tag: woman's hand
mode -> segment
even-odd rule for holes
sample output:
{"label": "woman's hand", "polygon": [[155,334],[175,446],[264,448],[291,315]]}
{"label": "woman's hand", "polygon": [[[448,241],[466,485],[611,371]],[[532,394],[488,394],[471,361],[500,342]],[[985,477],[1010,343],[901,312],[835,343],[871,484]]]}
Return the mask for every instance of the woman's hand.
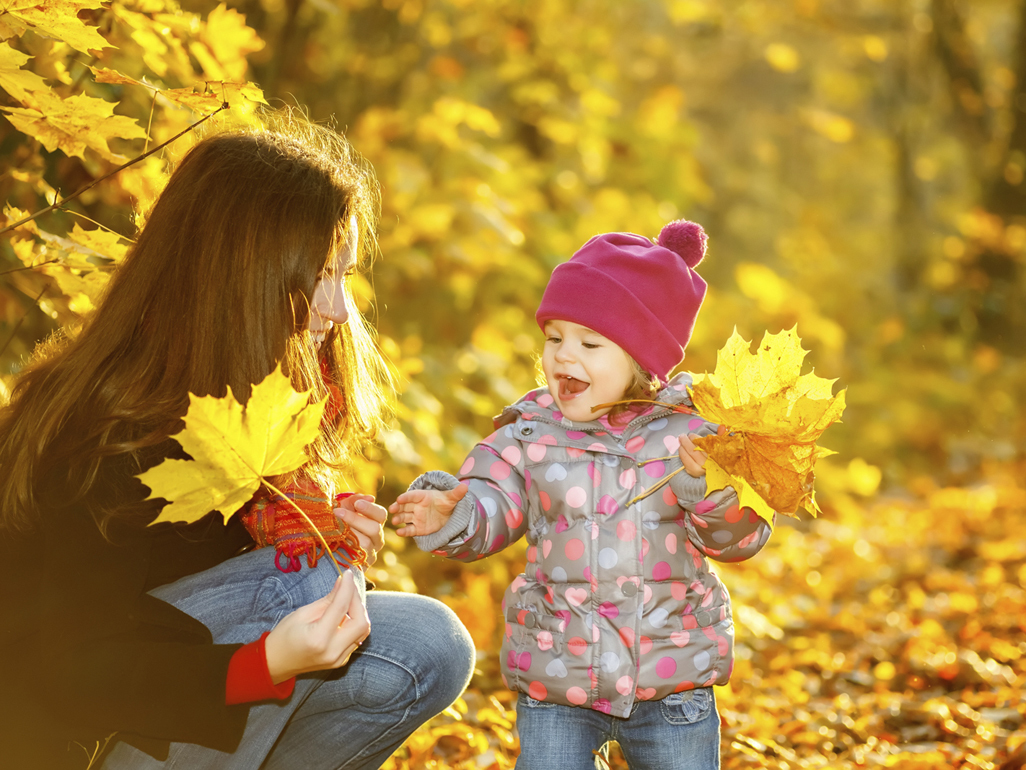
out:
{"label": "woman's hand", "polygon": [[298,674],[342,667],[370,632],[370,621],[351,572],[347,571],[344,577],[338,579],[330,592],[323,598],[297,609],[284,617],[266,638],[265,647],[268,669],[273,683],[278,684]]}
{"label": "woman's hand", "polygon": [[404,536],[417,536],[431,534],[440,530],[448,520],[457,503],[465,497],[469,488],[467,484],[461,482],[456,488],[447,491],[437,490],[415,490],[406,492],[398,496],[397,501],[388,508],[393,515],[392,524],[398,527],[397,534]]}
{"label": "woman's hand", "polygon": [[356,535],[360,545],[367,554],[366,563],[370,565],[374,564],[378,553],[384,545],[384,536],[383,527],[388,515],[386,509],[374,502],[374,497],[366,494],[353,494],[337,502],[334,511],[336,518],[350,527]]}

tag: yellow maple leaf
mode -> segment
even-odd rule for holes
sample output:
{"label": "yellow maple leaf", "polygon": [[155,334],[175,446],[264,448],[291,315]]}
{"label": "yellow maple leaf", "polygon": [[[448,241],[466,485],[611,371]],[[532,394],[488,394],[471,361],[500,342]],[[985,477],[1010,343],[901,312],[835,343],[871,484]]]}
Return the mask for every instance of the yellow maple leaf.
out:
{"label": "yellow maple leaf", "polygon": [[64,100],[50,90],[33,93],[37,106],[24,108],[0,107],[7,115],[9,121],[20,131],[36,138],[50,151],[60,149],[68,155],[85,159],[85,149],[92,149],[108,160],[116,161],[123,160],[111,152],[107,142],[111,138],[133,139],[146,137],[146,133],[132,118],[113,114],[115,104],[81,93]]}
{"label": "yellow maple leaf", "polygon": [[44,79],[33,72],[20,68],[30,59],[28,55],[16,50],[5,42],[0,44],[0,85],[7,93],[20,102],[25,102],[31,99],[30,92],[48,89]]}
{"label": "yellow maple leaf", "polygon": [[699,438],[695,443],[710,455],[706,465],[708,489],[721,489],[729,484],[738,492],[740,505],[750,507],[770,522],[773,511],[793,515],[802,506],[815,516],[819,511],[813,495],[814,461],[832,452],[816,446],[817,439],[830,424],[839,420],[845,406],[844,391],[832,395],[833,380],[800,373],[807,352],[802,348],[795,328],[774,335],[767,333],[754,356],[750,344],[735,331],[718,354],[715,372],[696,376],[690,393],[695,407],[704,417],[727,427],[727,434]]}
{"label": "yellow maple leaf", "polygon": [[8,17],[16,24],[13,29],[27,25],[43,36],[61,40],[82,53],[114,47],[100,35],[96,28],[86,24],[78,17],[79,11],[102,9],[100,0],[4,0],[0,5],[0,15]]}
{"label": "yellow maple leaf", "polygon": [[173,436],[193,460],[168,459],[138,477],[152,491],[148,499],[166,499],[168,503],[154,522],[194,522],[213,510],[219,511],[226,521],[257,492],[266,477],[286,473],[296,469],[307,461],[306,447],[316,438],[327,399],[310,403],[310,391],[297,392],[278,366],[263,382],[253,386],[251,396],[245,404],[240,404],[230,390],[224,398],[190,396],[190,407],[184,419],[185,429]]}

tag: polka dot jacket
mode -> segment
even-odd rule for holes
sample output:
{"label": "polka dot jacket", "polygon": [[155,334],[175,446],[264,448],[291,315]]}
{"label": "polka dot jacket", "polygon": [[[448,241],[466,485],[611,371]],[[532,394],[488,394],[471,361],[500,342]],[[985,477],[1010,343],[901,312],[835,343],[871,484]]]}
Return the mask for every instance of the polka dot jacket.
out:
{"label": "polka dot jacket", "polygon": [[687,390],[692,378],[682,373],[656,396],[679,409],[656,407],[635,418],[617,435],[600,422],[572,423],[555,410],[547,388],[531,391],[497,418],[498,429],[473,448],[456,477],[434,470],[416,479],[410,489],[452,489],[462,480],[471,488],[441,532],[416,538],[421,549],[468,562],[495,553],[527,534],[527,566],[508,588],[501,606],[506,625],[501,657],[505,685],[537,699],[592,709],[627,718],[636,700],[661,699],[674,692],[726,683],[733,667],[733,624],[728,591],[709,568],[707,558],[733,563],[754,556],[768,541],[771,528],[750,509],[740,508],[732,487],[706,494],[705,480],[680,473],[642,501],[630,502],[680,466],[678,436],[683,433],[714,434],[717,426],[691,412]]}

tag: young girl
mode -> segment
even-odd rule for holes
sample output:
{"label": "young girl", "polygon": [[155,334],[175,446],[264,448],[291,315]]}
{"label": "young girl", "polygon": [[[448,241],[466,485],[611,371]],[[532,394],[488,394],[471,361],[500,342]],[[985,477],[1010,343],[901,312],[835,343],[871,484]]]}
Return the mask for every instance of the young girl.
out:
{"label": "young girl", "polygon": [[[594,237],[553,272],[536,316],[545,336],[542,365],[547,386],[530,392],[496,419],[497,431],[475,446],[456,478],[438,470],[425,473],[389,508],[400,535],[415,535],[421,548],[457,559],[472,560],[495,553],[527,534],[527,568],[508,588],[502,606],[507,628],[501,653],[504,683],[518,692],[519,770],[592,770],[595,752],[608,740],[618,740],[632,769],[715,768],[719,766],[719,723],[711,685],[726,683],[732,670],[733,625],[728,592],[707,564],[707,558],[733,562],[753,557],[767,542],[771,528],[750,509],[740,509],[733,488],[706,493],[703,459],[688,436],[716,434],[717,427],[693,413],[687,391],[691,378],[684,373],[668,380],[670,371],[681,362],[707,287],[694,269],[704,255],[706,235],[697,224],[678,220],[664,227],[656,244],[636,234],[614,233]],[[681,464],[687,472],[660,483]]]}
{"label": "young girl", "polygon": [[[451,611],[427,597],[373,592],[365,596],[362,572],[349,568],[341,580],[328,557],[285,572],[274,548],[258,549],[239,515],[226,523],[216,510],[193,525],[152,525],[165,500],[150,501],[138,474],[170,457],[184,457],[172,436],[181,429],[190,394],[246,397],[280,360],[297,388],[334,396],[304,468],[275,484],[334,496],[340,468],[374,430],[385,396],[372,338],[348,297],[347,280],[371,252],[378,189],[372,171],[339,135],[292,118],[269,130],[217,134],[198,143],[177,167],[97,310],[78,334],[50,341],[16,382],[10,404],[0,411],[0,680],[3,684],[0,761],[4,767],[133,769],[377,768],[418,725],[451,704],[468,681],[473,665],[473,643]],[[364,495],[340,505],[339,546],[370,563],[380,547],[386,511]]]}

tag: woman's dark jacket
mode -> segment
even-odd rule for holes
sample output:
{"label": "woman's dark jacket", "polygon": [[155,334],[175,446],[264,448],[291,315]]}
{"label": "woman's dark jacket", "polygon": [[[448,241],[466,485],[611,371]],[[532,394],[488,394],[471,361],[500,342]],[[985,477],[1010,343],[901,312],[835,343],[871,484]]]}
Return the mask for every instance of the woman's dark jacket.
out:
{"label": "woman's dark jacket", "polygon": [[[214,645],[208,628],[176,608],[147,594],[150,589],[217,565],[253,542],[236,517],[226,527],[216,512],[189,526],[158,525],[153,527],[115,522],[103,537],[86,503],[65,505],[53,501],[40,511],[36,527],[26,535],[0,531],[0,766],[41,770],[87,767],[89,754],[111,734],[163,759],[171,741],[190,742],[230,752],[239,744],[249,707],[224,705],[228,662],[240,645]],[[132,476],[141,471],[140,465],[110,462],[96,489],[114,499],[139,502],[149,491]],[[60,501],[59,473],[48,497]],[[160,509],[159,502],[151,508],[150,521]]]}

